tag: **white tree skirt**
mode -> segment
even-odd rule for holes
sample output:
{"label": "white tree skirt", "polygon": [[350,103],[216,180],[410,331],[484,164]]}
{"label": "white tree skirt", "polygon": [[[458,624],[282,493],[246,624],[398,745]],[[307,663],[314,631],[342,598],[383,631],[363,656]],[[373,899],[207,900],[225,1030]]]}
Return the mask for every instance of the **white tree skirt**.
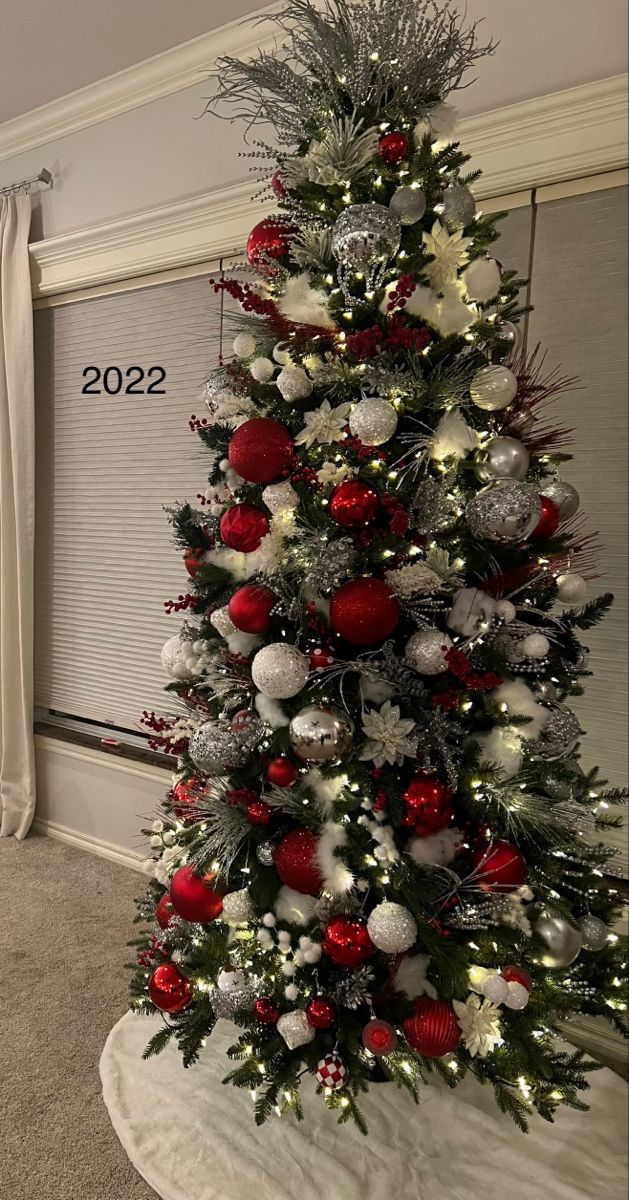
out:
{"label": "white tree skirt", "polygon": [[362,1105],[370,1130],[366,1139],[350,1125],[339,1127],[307,1081],[302,1085],[306,1122],[274,1118],[258,1129],[254,1124],[249,1093],[220,1083],[230,1066],[223,1052],[234,1039],[234,1027],[221,1020],[208,1043],[201,1062],[186,1071],[174,1046],[145,1062],[140,1055],[160,1021],[127,1013],[108,1036],[100,1064],[104,1100],[117,1135],[135,1167],[163,1200],[594,1200],[625,1200],[627,1179],[626,1138],[627,1089],[623,1081],[607,1069],[592,1075],[591,1112],[583,1114],[561,1109],[553,1126],[535,1117],[527,1137],[495,1108],[492,1089],[467,1081],[454,1092],[439,1083],[424,1089],[420,1108],[391,1084],[375,1085]]}

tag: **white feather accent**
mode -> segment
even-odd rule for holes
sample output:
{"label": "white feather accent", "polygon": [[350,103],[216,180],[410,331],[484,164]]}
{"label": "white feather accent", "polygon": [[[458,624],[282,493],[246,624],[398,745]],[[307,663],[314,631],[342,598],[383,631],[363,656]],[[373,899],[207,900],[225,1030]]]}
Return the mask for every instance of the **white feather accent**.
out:
{"label": "white feather accent", "polygon": [[459,408],[453,408],[442,417],[435,431],[435,435],[430,448],[430,457],[439,461],[448,458],[462,459],[475,449],[478,443],[478,439],[476,431],[468,426]]}
{"label": "white feather accent", "polygon": [[324,292],[311,286],[309,273],[305,272],[287,280],[284,293],[277,302],[278,309],[288,320],[298,323],[310,325],[326,329],[334,328],[335,324],[327,308],[327,298]]}
{"label": "white feather accent", "polygon": [[262,639],[257,636],[239,631],[229,634],[226,638],[227,646],[231,653],[249,656],[253,651],[261,645]]}
{"label": "white feather accent", "polygon": [[500,289],[501,279],[501,273],[498,263],[493,259],[480,258],[473,261],[462,274],[462,281],[469,299],[473,301],[487,302],[497,295]]}
{"label": "white feather accent", "polygon": [[347,835],[345,830],[340,826],[332,822],[326,822],[322,828],[318,840],[316,856],[324,881],[324,889],[333,897],[347,894],[352,888],[354,884],[354,878],[353,874],[343,861],[336,854],[336,850],[347,844]]}
{"label": "white feather accent", "polygon": [[464,833],[459,828],[449,828],[425,837],[418,837],[411,840],[407,848],[410,855],[417,864],[422,864],[440,866],[447,866],[453,861],[464,840]]}
{"label": "white feather accent", "polygon": [[280,704],[276,701],[258,692],[255,698],[255,707],[261,718],[274,729],[284,727],[289,725],[290,719],[284,712]]}
{"label": "white feather accent", "polygon": [[331,815],[333,805],[343,787],[347,781],[346,776],[340,775],[324,779],[316,768],[312,768],[305,776],[305,783],[314,796],[323,815],[327,816]]}
{"label": "white feather accent", "polygon": [[505,704],[509,715],[529,717],[530,721],[527,725],[518,727],[521,737],[525,739],[538,738],[548,718],[548,710],[538,703],[531,689],[522,681],[517,680],[504,683],[494,690],[491,695],[491,699],[501,705]]}
{"label": "white feather accent", "polygon": [[210,563],[230,572],[235,581],[240,581],[246,577],[247,564],[246,560],[247,556],[235,550],[222,546],[212,549],[204,554],[204,561]]}
{"label": "white feather accent", "polygon": [[415,955],[405,955],[402,959],[393,980],[396,991],[401,993],[411,1000],[425,994],[437,1000],[437,992],[431,982],[427,979],[426,974],[430,959],[428,955],[417,954]]}
{"label": "white feather accent", "polygon": [[291,924],[302,925],[308,925],[314,916],[316,901],[314,897],[301,893],[284,885],[280,889],[274,905],[275,912],[278,918]]}
{"label": "white feather accent", "polygon": [[481,753],[482,759],[492,763],[501,770],[504,779],[513,778],[520,770],[523,758],[521,728],[510,726],[502,727],[498,726],[486,734],[481,735],[476,739],[481,747]]}

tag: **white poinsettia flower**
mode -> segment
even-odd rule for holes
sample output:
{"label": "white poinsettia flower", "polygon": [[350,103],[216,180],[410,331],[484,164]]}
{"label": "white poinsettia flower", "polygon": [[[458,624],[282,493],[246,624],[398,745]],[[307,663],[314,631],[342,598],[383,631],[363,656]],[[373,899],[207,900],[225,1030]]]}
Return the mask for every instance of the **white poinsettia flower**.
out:
{"label": "white poinsettia flower", "polygon": [[345,463],[337,464],[326,460],[316,473],[318,481],[325,486],[330,485],[334,486],[353,475],[353,470]]}
{"label": "white poinsettia flower", "polygon": [[424,272],[429,279],[432,286],[440,290],[457,281],[459,268],[468,262],[468,249],[473,239],[464,236],[460,229],[450,234],[445,226],[437,219],[433,225],[430,233],[423,232],[423,242],[427,253],[434,256],[434,260],[424,268]]}
{"label": "white poinsettia flower", "polygon": [[324,400],[318,409],[310,411],[305,414],[305,427],[296,435],[295,442],[309,447],[316,443],[327,444],[343,440],[345,436],[344,431],[351,408],[351,403],[345,403],[332,408],[328,400]]}
{"label": "white poinsettia flower", "polygon": [[393,765],[400,765],[405,757],[416,757],[416,740],[411,739],[411,735],[415,729],[415,722],[411,719],[401,717],[399,705],[392,705],[388,699],[378,711],[372,710],[365,714],[362,719],[363,730],[368,740],[357,757],[362,760],[372,760],[377,767],[382,767],[386,763]]}
{"label": "white poinsettia flower", "polygon": [[465,1002],[453,1000],[453,1005],[462,1034],[464,1044],[472,1056],[484,1058],[503,1042],[500,1024],[501,1009],[486,999],[482,1000],[479,995],[470,994]]}

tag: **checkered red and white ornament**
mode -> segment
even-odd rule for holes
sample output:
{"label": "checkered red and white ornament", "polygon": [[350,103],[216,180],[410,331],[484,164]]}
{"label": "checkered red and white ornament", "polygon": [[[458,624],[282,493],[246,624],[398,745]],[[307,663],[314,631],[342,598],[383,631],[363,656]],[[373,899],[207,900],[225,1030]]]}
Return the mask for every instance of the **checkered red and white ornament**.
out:
{"label": "checkered red and white ornament", "polygon": [[348,1079],[349,1073],[342,1059],[335,1052],[327,1055],[318,1062],[315,1073],[315,1076],[319,1084],[334,1091],[343,1088],[346,1084]]}

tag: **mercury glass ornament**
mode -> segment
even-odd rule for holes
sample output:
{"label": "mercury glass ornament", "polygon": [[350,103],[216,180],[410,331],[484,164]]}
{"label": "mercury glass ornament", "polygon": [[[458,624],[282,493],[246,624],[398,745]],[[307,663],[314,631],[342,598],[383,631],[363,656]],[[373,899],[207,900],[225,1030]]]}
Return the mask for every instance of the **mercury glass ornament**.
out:
{"label": "mercury glass ornament", "polygon": [[579,925],[582,937],[582,945],[584,949],[591,951],[597,951],[602,949],[606,945],[608,934],[608,929],[604,922],[592,914],[588,914],[580,920]]}
{"label": "mercury glass ornament", "polygon": [[470,387],[470,394],[473,401],[482,410],[491,412],[502,410],[511,404],[517,394],[518,382],[516,376],[508,367],[497,364],[492,364],[479,370],[473,378]]}
{"label": "mercury glass ornament", "polygon": [[312,1041],[317,1031],[309,1024],[305,1010],[294,1010],[279,1017],[276,1027],[278,1032],[290,1050],[293,1050]]}
{"label": "mercury glass ornament", "polygon": [[491,439],[476,455],[475,473],[481,482],[486,483],[501,479],[523,480],[527,474],[530,458],[529,454],[525,446],[515,438],[499,436]]}
{"label": "mercury glass ornament", "polygon": [[576,514],[580,506],[580,497],[576,488],[572,485],[558,479],[545,481],[540,487],[541,494],[552,501],[554,505],[558,508],[561,521],[565,521]]}
{"label": "mercury glass ornament", "polygon": [[551,968],[565,968],[575,961],[579,954],[582,947],[582,933],[562,917],[543,910],[533,922],[532,927],[534,933],[544,946],[542,961],[545,966]]}
{"label": "mercury glass ornament", "polygon": [[542,517],[542,507],[538,492],[532,485],[517,481],[500,481],[483,489],[468,504],[466,510],[466,518],[472,534],[478,539],[504,543],[523,541],[533,532]]}
{"label": "mercury glass ornament", "polygon": [[476,210],[476,201],[469,188],[463,185],[452,185],[443,192],[443,212],[446,222],[465,227],[470,223],[474,217]]}
{"label": "mercury glass ornament", "polygon": [[513,357],[519,348],[521,340],[520,328],[512,322],[508,321],[504,321],[494,327],[496,337],[500,338],[499,345],[492,350],[492,357],[495,361],[499,362],[507,360]]}
{"label": "mercury glass ornament", "polygon": [[236,731],[225,721],[210,720],[199,726],[191,735],[188,748],[189,754],[196,767],[205,774],[226,774],[243,767],[247,764],[261,736],[261,722],[252,721],[245,729]]}
{"label": "mercury glass ornament", "polygon": [[424,192],[419,188],[414,188],[410,186],[405,186],[397,189],[390,200],[389,206],[403,226],[414,224],[422,218],[426,210],[426,198]]}
{"label": "mercury glass ornament", "polygon": [[550,766],[544,771],[543,786],[548,795],[555,799],[562,800],[572,800],[576,794],[582,790],[585,777],[583,770],[576,761],[564,761],[561,766],[561,771]]}
{"label": "mercury glass ornament", "polygon": [[227,893],[223,898],[222,918],[230,925],[236,925],[247,922],[253,915],[254,910],[250,895],[247,889]]}
{"label": "mercury glass ornament", "polygon": [[380,950],[388,954],[397,954],[407,951],[414,943],[417,936],[417,924],[410,911],[401,905],[392,902],[384,901],[374,908],[367,921],[367,929],[373,943]]}
{"label": "mercury glass ornament", "polygon": [[274,862],[274,852],[275,848],[273,843],[267,841],[259,844],[256,848],[256,857],[258,861],[262,866],[269,867],[273,866]]}
{"label": "mercury glass ornament", "polygon": [[271,643],[258,651],[252,662],[251,673],[253,682],[260,692],[272,699],[284,699],[293,697],[301,691],[307,681],[310,669],[310,659],[295,647],[286,643]]}
{"label": "mercury glass ornament", "polygon": [[399,249],[401,237],[400,220],[390,208],[374,203],[349,206],[337,219],[332,229],[332,250],[339,263],[338,278],[347,302],[351,302],[351,291],[352,277],[357,273],[364,275],[366,290],[373,290],[382,280],[387,261],[394,257]]}
{"label": "mercury glass ornament", "polygon": [[567,756],[575,749],[582,731],[576,715],[566,706],[559,704],[549,705],[549,715],[542,729],[541,737],[534,742],[529,744],[531,756],[535,759],[548,762],[556,761]]}
{"label": "mercury glass ornament", "polygon": [[227,992],[218,987],[209,991],[208,996],[209,1003],[216,1017],[231,1020],[237,1012],[251,1008],[255,998],[254,989],[246,982],[242,987],[231,987]]}
{"label": "mercury glass ornament", "polygon": [[411,636],[405,646],[405,659],[418,673],[431,676],[440,674],[447,669],[446,653],[452,648],[452,642],[448,635],[435,628],[420,630]]}
{"label": "mercury glass ornament", "polygon": [[351,433],[360,439],[363,444],[369,446],[378,446],[388,441],[396,431],[398,420],[395,410],[386,400],[376,397],[364,397],[353,409],[349,419],[349,425]]}
{"label": "mercury glass ornament", "polygon": [[293,749],[301,760],[311,762],[339,762],[352,747],[353,723],[344,711],[316,706],[309,706],[292,718],[289,728],[289,737]]}

